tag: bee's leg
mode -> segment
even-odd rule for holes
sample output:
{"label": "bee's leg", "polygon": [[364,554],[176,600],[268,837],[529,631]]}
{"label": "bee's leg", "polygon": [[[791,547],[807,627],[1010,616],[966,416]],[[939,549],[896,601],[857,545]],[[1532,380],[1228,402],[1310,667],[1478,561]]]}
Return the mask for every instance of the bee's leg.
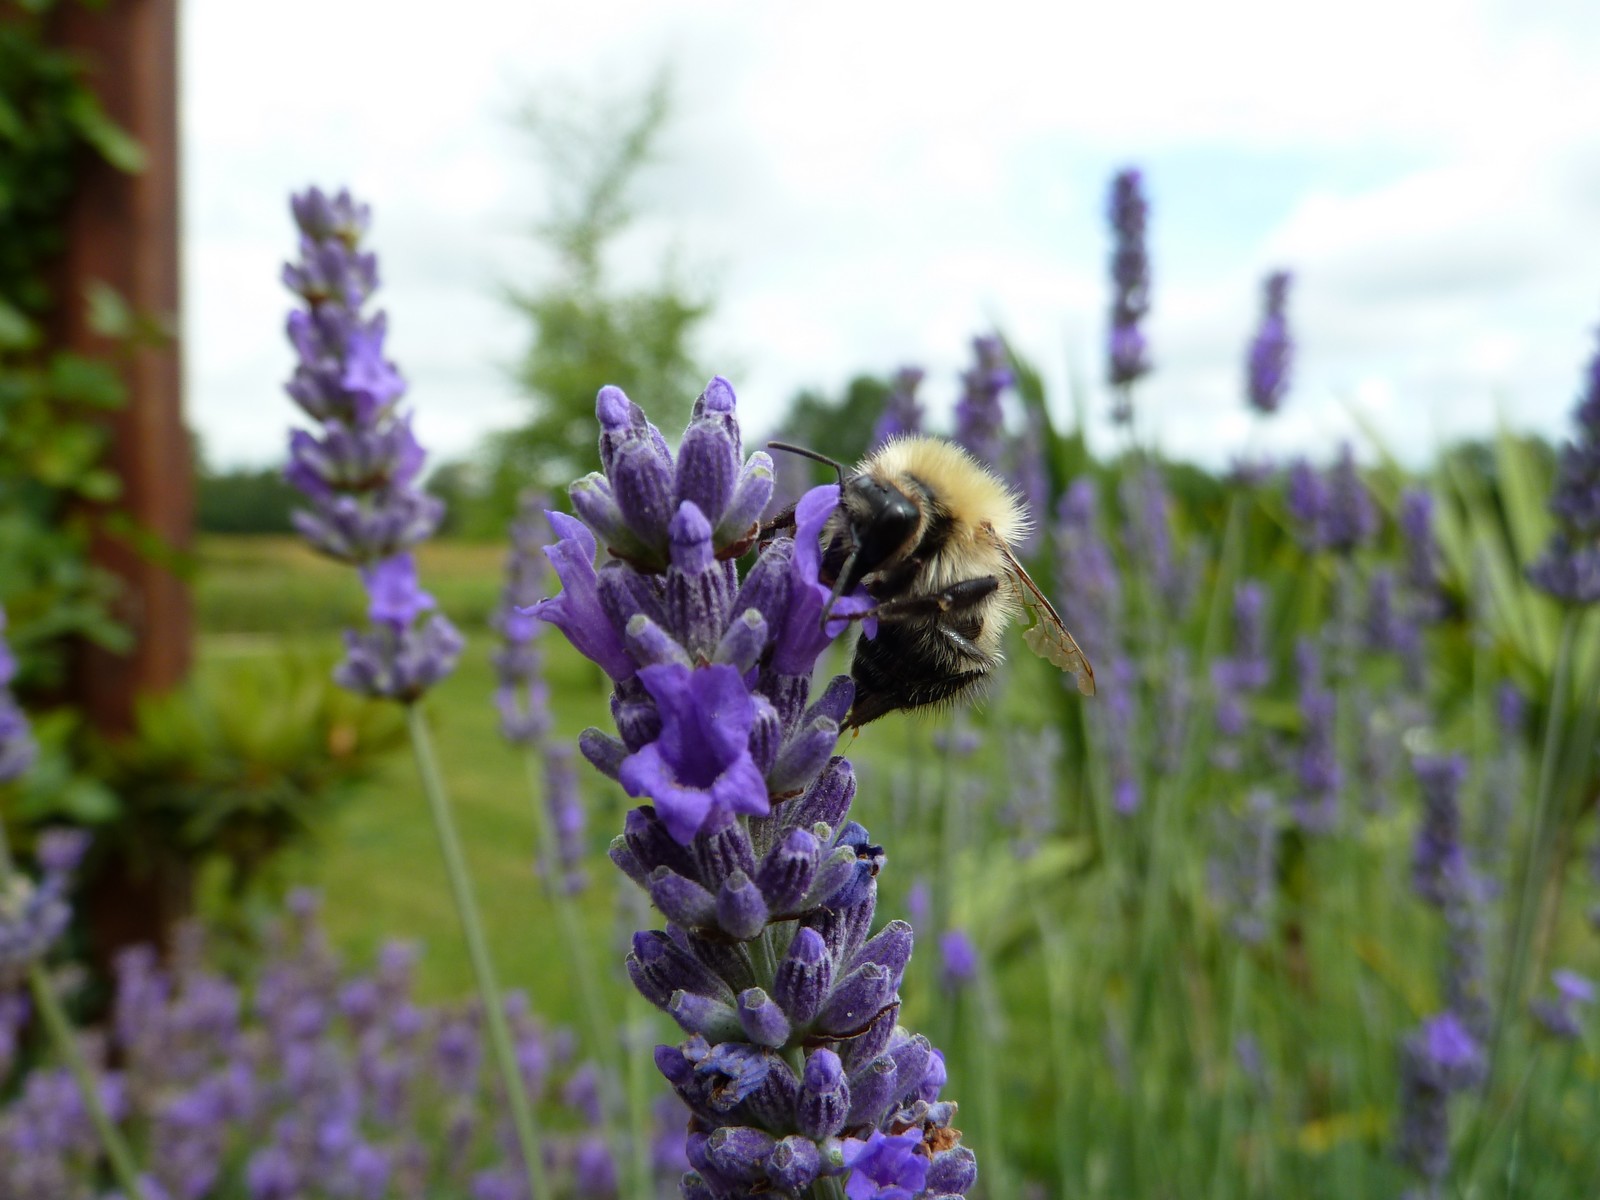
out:
{"label": "bee's leg", "polygon": [[765,539],[780,531],[791,529],[795,524],[795,516],[796,504],[791,504],[767,521],[761,523],[758,532],[758,538]]}
{"label": "bee's leg", "polygon": [[1001,585],[998,577],[990,575],[959,581],[940,591],[900,597],[885,601],[867,611],[849,614],[834,614],[835,619],[860,620],[871,618],[886,622],[900,621],[961,612],[975,606],[993,594]]}

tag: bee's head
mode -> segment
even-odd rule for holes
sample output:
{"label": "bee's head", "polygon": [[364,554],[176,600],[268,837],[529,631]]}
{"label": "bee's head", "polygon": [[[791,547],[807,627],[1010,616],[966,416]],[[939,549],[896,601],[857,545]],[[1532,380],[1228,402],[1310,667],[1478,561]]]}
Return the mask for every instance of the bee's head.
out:
{"label": "bee's head", "polygon": [[848,592],[860,584],[865,576],[885,566],[892,565],[911,551],[923,522],[923,514],[915,499],[893,483],[870,473],[859,473],[848,478],[841,488],[841,511],[850,533],[851,551],[839,580],[839,591]]}

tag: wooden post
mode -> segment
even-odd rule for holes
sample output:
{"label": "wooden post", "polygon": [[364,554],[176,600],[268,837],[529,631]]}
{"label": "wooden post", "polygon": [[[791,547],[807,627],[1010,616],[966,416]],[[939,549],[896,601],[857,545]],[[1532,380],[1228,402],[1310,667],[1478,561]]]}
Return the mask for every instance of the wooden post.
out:
{"label": "wooden post", "polygon": [[[193,457],[181,410],[181,373],[177,327],[179,312],[177,78],[177,0],[113,0],[103,8],[62,3],[50,18],[50,40],[76,53],[88,67],[91,84],[109,115],[142,145],[147,161],[141,173],[127,174],[96,160],[85,165],[68,217],[66,249],[58,277],[57,312],[50,331],[55,346],[116,362],[127,388],[127,405],[109,418],[114,437],[110,464],[124,482],[119,507],[143,534],[153,534],[160,545],[181,553],[191,548],[193,527]],[[83,646],[72,691],[97,729],[113,733],[130,729],[136,696],[170,688],[186,676],[192,655],[193,613],[187,587],[168,562],[153,557],[126,537],[101,533],[92,550],[94,561],[117,575],[124,585],[116,614],[133,632],[134,646],[125,656]],[[89,329],[84,291],[97,280],[111,286],[134,311],[171,322],[172,340],[124,351]]]}

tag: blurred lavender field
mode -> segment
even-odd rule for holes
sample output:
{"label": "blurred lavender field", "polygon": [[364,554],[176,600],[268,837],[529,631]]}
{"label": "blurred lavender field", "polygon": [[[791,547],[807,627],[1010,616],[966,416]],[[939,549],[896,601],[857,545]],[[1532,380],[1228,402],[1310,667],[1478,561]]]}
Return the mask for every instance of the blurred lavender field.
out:
{"label": "blurred lavender field", "polygon": [[[1442,447],[1425,475],[1403,469],[1380,445],[1273,463],[1243,445],[1219,477],[1163,461],[1141,429],[1140,388],[1156,361],[1142,323],[1151,306],[1140,176],[1126,171],[1112,187],[1112,316],[1105,364],[1121,446],[1096,459],[1077,428],[1059,429],[1033,370],[998,335],[977,337],[952,435],[1024,492],[1038,522],[1025,559],[1097,668],[1093,700],[1018,645],[986,704],[952,714],[889,717],[842,744],[859,779],[827,836],[864,824],[847,858],[870,864],[880,918],[909,918],[918,952],[893,980],[895,1046],[918,1067],[896,1102],[919,1096],[930,1145],[953,1154],[940,1086],[961,1099],[957,1126],[980,1171],[936,1192],[889,1162],[892,1118],[873,1115],[854,1174],[798,1184],[791,1194],[818,1196],[1590,1196],[1600,1179],[1594,1054],[1600,708],[1600,358],[1580,364],[1573,438],[1557,458],[1508,433],[1481,447]],[[477,1036],[497,1011],[456,1003],[472,979],[407,763],[387,762],[288,876],[320,887],[337,963],[297,891],[262,960],[248,950],[228,981],[191,936],[169,977],[135,954],[121,968],[111,1043],[91,1041],[109,1112],[148,1171],[150,1197],[671,1195],[691,1162],[690,1197],[771,1194],[781,1169],[774,1146],[713,1143],[698,1108],[684,1160],[683,1115],[644,1056],[722,1020],[727,1044],[758,1043],[759,1005],[740,996],[742,1028],[633,981],[683,1028],[650,1014],[622,969],[631,933],[663,922],[604,852],[626,819],[622,790],[575,761],[578,730],[642,720],[623,685],[650,632],[563,628],[619,685],[609,713],[605,675],[520,618],[520,607],[558,589],[534,553],[551,536],[525,511],[506,593],[492,567],[505,551],[424,542],[423,497],[398,525],[346,538],[338,501],[357,486],[326,469],[315,537],[361,568],[368,593],[287,545],[214,541],[202,582],[206,667],[294,650],[333,659],[339,629],[367,618],[369,633],[350,643],[340,679],[365,695],[400,699],[439,743],[499,976],[519,993],[504,1006],[517,1072],[536,1110],[545,1183],[527,1183]],[[89,1115],[12,1002],[3,1010],[0,1196],[105,1195]],[[1291,279],[1264,280],[1259,328],[1240,339],[1240,400],[1264,423],[1294,401]],[[409,429],[384,408],[373,436],[391,441],[383,487],[416,480]],[[901,372],[874,436],[920,428],[915,372]],[[708,892],[660,890],[656,906],[739,926]],[[617,458],[629,417],[602,395],[602,460]],[[574,493],[577,509],[609,538],[632,536],[606,524],[592,476]],[[702,433],[733,410],[714,382],[695,411]],[[437,624],[436,609],[468,636],[459,672]],[[808,710],[786,748],[840,715]],[[817,647],[824,674],[847,669],[841,647]],[[701,1070],[672,1079],[694,1108]],[[583,542],[575,521],[556,521],[563,543]],[[420,940],[421,959],[383,942]]]}

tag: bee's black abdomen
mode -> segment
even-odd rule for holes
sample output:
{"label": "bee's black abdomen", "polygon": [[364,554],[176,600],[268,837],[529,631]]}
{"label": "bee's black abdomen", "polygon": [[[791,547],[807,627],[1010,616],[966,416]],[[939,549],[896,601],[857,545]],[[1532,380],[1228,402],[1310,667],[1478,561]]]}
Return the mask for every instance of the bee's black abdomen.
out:
{"label": "bee's black abdomen", "polygon": [[967,643],[965,651],[933,622],[915,623],[881,623],[875,638],[858,639],[851,672],[857,690],[848,725],[861,726],[890,712],[952,703],[979,685],[993,671],[994,661]]}

